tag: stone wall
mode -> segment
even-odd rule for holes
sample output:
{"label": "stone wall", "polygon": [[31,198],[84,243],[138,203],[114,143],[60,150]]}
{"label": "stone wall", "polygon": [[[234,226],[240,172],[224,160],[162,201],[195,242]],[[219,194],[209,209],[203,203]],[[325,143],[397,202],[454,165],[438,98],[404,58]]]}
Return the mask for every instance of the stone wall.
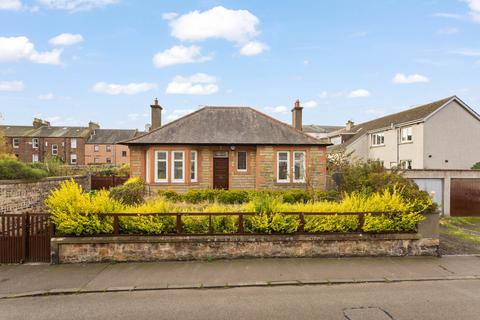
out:
{"label": "stone wall", "polygon": [[82,186],[84,190],[90,190],[90,180],[88,176],[74,176],[72,177],[52,177],[33,182],[18,180],[0,180],[0,215],[5,214],[38,213],[46,212],[46,208],[44,202],[50,191],[59,185],[62,181],[73,178],[78,183]]}
{"label": "stone wall", "polygon": [[365,256],[437,256],[439,244],[438,231],[438,215],[429,215],[426,220],[420,223],[418,233],[404,234],[327,234],[309,235],[305,234],[293,235],[239,235],[217,236],[128,236],[106,237],[69,237],[52,239],[52,263],[105,262],[185,260],[250,258],[297,257],[332,257]]}

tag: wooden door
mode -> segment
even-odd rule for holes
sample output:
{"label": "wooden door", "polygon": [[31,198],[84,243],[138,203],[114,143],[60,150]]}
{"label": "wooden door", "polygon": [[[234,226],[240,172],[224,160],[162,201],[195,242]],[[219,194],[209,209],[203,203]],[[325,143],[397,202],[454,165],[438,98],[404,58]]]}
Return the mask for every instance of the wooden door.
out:
{"label": "wooden door", "polygon": [[228,158],[214,158],[213,176],[214,184],[214,188],[217,189],[228,189],[229,185],[229,163]]}

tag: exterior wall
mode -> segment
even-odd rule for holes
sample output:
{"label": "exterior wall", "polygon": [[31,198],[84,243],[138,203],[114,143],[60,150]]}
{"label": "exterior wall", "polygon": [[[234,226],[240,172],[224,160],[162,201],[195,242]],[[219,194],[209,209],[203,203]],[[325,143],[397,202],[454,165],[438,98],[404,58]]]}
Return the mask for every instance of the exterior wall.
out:
{"label": "exterior wall", "polygon": [[[85,164],[104,163],[108,163],[107,159],[110,159],[110,163],[118,165],[126,164],[130,162],[130,152],[128,146],[118,144],[85,144]],[[95,146],[98,145],[99,147],[99,151],[95,151]],[[107,151],[107,146],[110,146],[111,151]],[[123,156],[122,152],[126,151],[126,156]]]}
{"label": "exterior wall", "polygon": [[[229,165],[229,189],[276,189],[305,188],[309,186],[322,190],[326,188],[326,148],[321,146],[296,147],[250,146],[236,146],[233,151],[230,146],[170,146],[130,147],[131,157],[131,176],[141,176],[153,190],[173,190],[184,193],[190,189],[200,189],[213,188],[213,156],[216,151],[228,151]],[[277,151],[290,151],[291,160],[290,164],[293,169],[293,151],[306,151],[306,170],[307,176],[306,183],[276,183],[276,155]],[[184,151],[185,157],[185,181],[181,183],[174,183],[171,179],[171,170],[172,166],[171,151]],[[169,151],[168,159],[168,181],[164,183],[156,183],[154,178],[155,164],[155,151]],[[190,181],[190,153],[193,149],[198,153],[198,175],[197,182]],[[243,172],[237,170],[237,151],[247,151],[247,170]],[[294,174],[291,168],[290,175]]]}
{"label": "exterior wall", "polygon": [[90,179],[86,176],[76,176],[72,177],[59,177],[47,178],[40,181],[32,182],[18,180],[0,181],[0,215],[5,214],[38,213],[46,212],[46,208],[44,204],[46,198],[52,189],[58,186],[61,182],[72,178],[86,190],[90,190]]}
{"label": "exterior wall", "polygon": [[418,234],[344,234],[304,235],[236,235],[214,236],[141,236],[97,237],[77,237],[53,238],[51,242],[51,249],[52,263],[64,263],[146,261],[191,260],[252,258],[303,257],[335,257],[358,256],[438,256],[439,243],[438,230],[438,215],[427,215],[425,220],[418,225]]}
{"label": "exterior wall", "polygon": [[473,164],[480,161],[480,148],[476,147],[474,143],[480,140],[480,121],[472,115],[456,102],[451,102],[451,104],[440,110],[425,122],[425,138],[424,169],[470,169]]}
{"label": "exterior wall", "polygon": [[77,138],[77,148],[71,148],[71,138],[64,138],[38,137],[39,143],[39,148],[32,148],[32,137],[18,137],[19,141],[19,148],[13,148],[12,142],[14,137],[7,137],[7,141],[12,151],[20,161],[28,163],[32,161],[33,154],[37,154],[40,162],[52,156],[52,145],[57,143],[58,149],[58,157],[62,159],[66,164],[70,164],[71,157],[72,153],[77,155],[77,165],[85,165],[85,138]]}

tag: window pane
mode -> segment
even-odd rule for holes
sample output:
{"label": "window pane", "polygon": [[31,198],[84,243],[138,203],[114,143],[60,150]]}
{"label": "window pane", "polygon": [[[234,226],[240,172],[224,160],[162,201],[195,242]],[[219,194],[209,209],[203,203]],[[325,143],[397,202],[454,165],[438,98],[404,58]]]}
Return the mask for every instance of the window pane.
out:
{"label": "window pane", "polygon": [[283,161],[279,162],[279,180],[287,180],[288,176],[288,168],[287,163],[286,161]]}
{"label": "window pane", "polygon": [[175,161],[174,164],[174,179],[177,180],[182,180],[183,178],[183,166],[182,162],[178,161]]}
{"label": "window pane", "polygon": [[157,178],[160,180],[166,180],[167,176],[167,165],[166,161],[158,161],[157,172]]}
{"label": "window pane", "polygon": [[174,160],[183,160],[183,153],[179,152],[174,152]]}
{"label": "window pane", "polygon": [[288,153],[286,152],[281,152],[277,155],[279,156],[279,160],[286,160],[284,161],[288,160]]}
{"label": "window pane", "polygon": [[303,180],[304,178],[304,158],[305,154],[302,152],[298,152],[294,154],[295,159],[294,168],[294,179],[297,180]]}
{"label": "window pane", "polygon": [[190,169],[190,177],[191,181],[196,181],[196,177],[197,157],[197,152],[193,151],[191,152]]}
{"label": "window pane", "polygon": [[240,170],[247,170],[247,152],[238,152],[237,155],[237,169]]}
{"label": "window pane", "polygon": [[[158,160],[166,160],[167,154],[166,156],[166,152],[160,152],[159,154],[158,152],[157,158],[158,156]],[[127,153],[124,151],[123,151],[123,152]]]}

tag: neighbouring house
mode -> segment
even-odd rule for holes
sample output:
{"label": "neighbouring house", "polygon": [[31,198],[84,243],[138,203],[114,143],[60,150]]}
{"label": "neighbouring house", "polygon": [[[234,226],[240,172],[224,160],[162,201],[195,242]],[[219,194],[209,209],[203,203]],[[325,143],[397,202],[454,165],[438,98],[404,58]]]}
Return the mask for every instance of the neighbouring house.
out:
{"label": "neighbouring house", "polygon": [[406,169],[470,169],[475,163],[480,161],[480,148],[475,147],[472,143],[480,140],[480,116],[475,111],[456,96],[452,96],[400,112],[358,124],[349,121],[344,128],[328,134],[330,141],[333,145],[329,147],[329,153],[345,152],[361,159],[376,159],[382,162],[386,168],[400,167]]}
{"label": "neighbouring house", "polygon": [[319,125],[304,125],[303,127],[303,131],[307,134],[315,138],[319,139],[328,138],[328,134],[335,131],[339,130],[343,128],[343,126],[320,125]]}
{"label": "neighbouring house", "polygon": [[85,157],[85,144],[90,134],[92,127],[96,124],[90,123],[90,127],[75,127],[51,126],[49,122],[34,118],[32,126],[1,125],[0,128],[3,132],[12,151],[20,161],[27,162],[40,162],[50,157],[58,157],[68,164],[75,165],[83,165]]}
{"label": "neighbouring house", "polygon": [[302,108],[297,100],[291,114],[293,125],[289,125],[249,107],[205,107],[165,125],[161,125],[161,107],[156,99],[151,107],[152,123],[150,132],[124,142],[130,148],[130,160],[131,176],[141,177],[152,189],[170,189],[182,192],[191,189],[211,188],[230,189],[276,189],[312,187],[316,189],[326,189],[326,149],[328,142],[316,139],[302,132]]}
{"label": "neighbouring house", "polygon": [[130,154],[128,146],[119,144],[119,142],[134,138],[138,134],[138,130],[122,129],[94,129],[85,144],[85,164],[96,164],[103,163],[119,165],[128,164],[130,160]]}

